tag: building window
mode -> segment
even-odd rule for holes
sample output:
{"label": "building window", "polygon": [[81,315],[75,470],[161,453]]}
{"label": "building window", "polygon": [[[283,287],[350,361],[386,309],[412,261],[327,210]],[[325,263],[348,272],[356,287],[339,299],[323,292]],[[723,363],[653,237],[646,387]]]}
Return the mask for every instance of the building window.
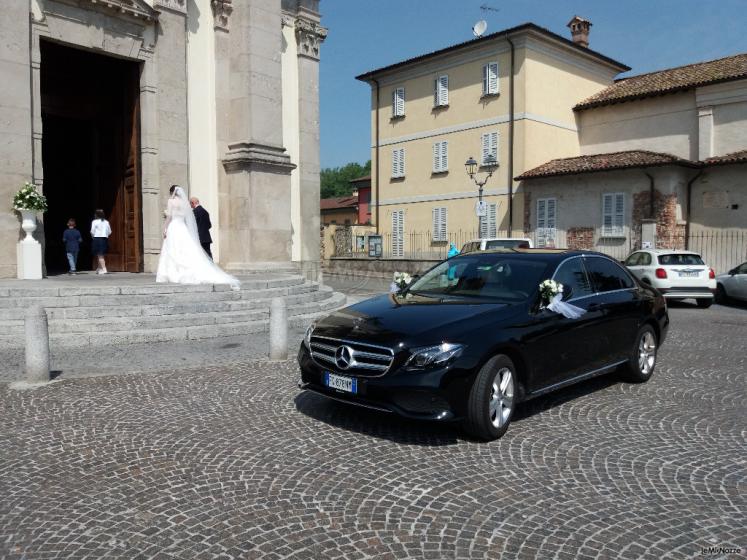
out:
{"label": "building window", "polygon": [[602,236],[624,236],[624,193],[605,193],[603,196],[603,205],[602,212],[603,216],[602,223]]}
{"label": "building window", "polygon": [[433,173],[442,173],[448,171],[448,141],[442,141],[433,143]]}
{"label": "building window", "polygon": [[406,149],[402,148],[392,150],[392,169],[391,178],[401,178],[405,176],[405,150]]}
{"label": "building window", "polygon": [[432,208],[432,240],[439,242],[448,241],[447,224],[447,208],[444,207]]}
{"label": "building window", "polygon": [[490,157],[496,163],[498,160],[498,131],[482,134],[482,165],[486,165]]}
{"label": "building window", "polygon": [[448,75],[439,76],[435,81],[434,86],[434,107],[447,106],[448,104]]}
{"label": "building window", "polygon": [[495,95],[499,93],[498,70],[498,62],[492,62],[483,66],[483,86],[482,91],[483,95]]}
{"label": "building window", "polygon": [[537,247],[555,247],[556,243],[556,209],[557,203],[555,198],[537,199]]}
{"label": "building window", "polygon": [[497,237],[497,203],[490,203],[486,205],[486,214],[487,215],[480,217],[480,238],[492,238]]}
{"label": "building window", "polygon": [[392,211],[392,257],[404,257],[404,210]]}
{"label": "building window", "polygon": [[392,118],[403,117],[405,114],[405,90],[404,86],[399,88],[395,88],[392,93]]}

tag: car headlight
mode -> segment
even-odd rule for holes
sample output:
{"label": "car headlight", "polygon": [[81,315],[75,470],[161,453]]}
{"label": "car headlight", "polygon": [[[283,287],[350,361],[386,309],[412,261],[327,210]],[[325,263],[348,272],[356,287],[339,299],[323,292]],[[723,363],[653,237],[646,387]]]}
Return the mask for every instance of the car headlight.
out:
{"label": "car headlight", "polygon": [[412,370],[420,370],[439,365],[444,365],[461,354],[463,350],[464,346],[460,344],[447,343],[443,343],[439,345],[426,347],[416,348],[412,350],[412,354],[405,365],[405,369]]}
{"label": "car headlight", "polygon": [[307,328],[303,341],[304,345],[310,350],[311,349],[310,342],[311,337],[315,327],[315,323],[313,323]]}

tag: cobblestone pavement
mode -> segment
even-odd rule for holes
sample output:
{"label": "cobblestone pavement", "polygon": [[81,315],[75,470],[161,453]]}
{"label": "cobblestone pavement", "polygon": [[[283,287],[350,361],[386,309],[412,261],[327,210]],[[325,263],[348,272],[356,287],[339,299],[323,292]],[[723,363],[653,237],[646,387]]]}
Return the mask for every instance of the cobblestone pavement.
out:
{"label": "cobblestone pavement", "polygon": [[[745,428],[747,358],[743,349],[747,311],[716,306],[706,311],[683,305],[671,310],[673,325],[652,380],[642,385],[623,384],[607,376],[527,404],[502,440],[487,444],[470,441],[455,427],[413,422],[356,409],[296,390],[296,364],[249,362],[148,375],[139,374],[64,380],[34,390],[18,391],[0,383],[0,557],[16,559],[87,558],[225,559],[234,558],[679,558],[700,557],[703,547],[747,547],[747,474]],[[718,552],[712,558],[736,556]]]}

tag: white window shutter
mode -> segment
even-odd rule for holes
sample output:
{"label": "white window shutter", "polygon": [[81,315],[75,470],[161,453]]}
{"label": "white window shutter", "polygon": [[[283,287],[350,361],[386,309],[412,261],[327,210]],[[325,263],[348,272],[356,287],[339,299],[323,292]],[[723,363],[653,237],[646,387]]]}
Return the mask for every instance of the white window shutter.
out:
{"label": "white window shutter", "polygon": [[498,160],[498,132],[496,131],[482,134],[482,165],[486,164],[489,156],[492,156],[493,160],[497,162]]}
{"label": "white window shutter", "polygon": [[482,91],[483,95],[489,94],[489,64],[482,67]]}
{"label": "white window shutter", "polygon": [[616,193],[615,198],[615,206],[614,225],[615,231],[618,235],[622,235],[624,232],[624,193]]}
{"label": "white window shutter", "polygon": [[404,256],[404,211],[402,210],[392,212],[392,256],[396,257],[400,257]]}
{"label": "white window shutter", "polygon": [[397,177],[399,163],[398,162],[398,154],[399,150],[395,149],[392,152],[391,173],[391,177]]}
{"label": "white window shutter", "polygon": [[537,204],[537,247],[554,247],[556,235],[556,199],[552,198],[546,199],[538,199]]}
{"label": "white window shutter", "polygon": [[437,242],[438,238],[439,224],[440,217],[439,208],[432,208],[432,240]]}
{"label": "white window shutter", "polygon": [[448,220],[447,208],[443,207],[441,210],[441,227],[440,231],[441,241],[448,241],[448,235],[447,218]]}
{"label": "white window shutter", "polygon": [[613,195],[609,194],[603,194],[603,219],[602,223],[603,235],[610,235],[612,230],[612,217]]}
{"label": "white window shutter", "polygon": [[488,73],[487,81],[487,85],[488,89],[486,93],[493,94],[497,94],[499,90],[498,87],[498,62],[494,62],[487,65],[487,75]]}
{"label": "white window shutter", "polygon": [[435,80],[434,89],[434,106],[448,105],[448,75],[444,75],[439,77]]}
{"label": "white window shutter", "polygon": [[448,237],[447,228],[447,209],[443,207],[432,208],[432,241],[447,241]]}
{"label": "white window shutter", "polygon": [[444,140],[441,144],[441,171],[448,171],[448,142]]}
{"label": "white window shutter", "polygon": [[392,95],[392,115],[395,117],[404,116],[405,112],[405,88],[394,88]]}
{"label": "white window shutter", "polygon": [[488,205],[488,233],[487,231],[489,237],[497,237],[497,203],[492,203]]}
{"label": "white window shutter", "polygon": [[433,172],[440,172],[440,142],[433,143]]}
{"label": "white window shutter", "polygon": [[405,176],[405,148],[401,148],[400,150],[399,161],[399,169],[398,169],[400,178]]}

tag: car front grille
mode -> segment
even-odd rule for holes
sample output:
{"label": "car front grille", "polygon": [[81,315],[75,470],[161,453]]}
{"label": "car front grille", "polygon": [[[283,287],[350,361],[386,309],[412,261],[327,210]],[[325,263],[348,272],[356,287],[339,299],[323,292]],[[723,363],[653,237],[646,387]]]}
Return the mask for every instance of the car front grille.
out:
{"label": "car front grille", "polygon": [[[394,359],[394,352],[391,348],[355,341],[312,335],[310,340],[311,346],[311,355],[318,365],[348,374],[353,374],[364,377],[380,376],[385,374],[391,366]],[[337,356],[338,351],[343,348],[348,348],[345,352],[345,359],[339,360]]]}

